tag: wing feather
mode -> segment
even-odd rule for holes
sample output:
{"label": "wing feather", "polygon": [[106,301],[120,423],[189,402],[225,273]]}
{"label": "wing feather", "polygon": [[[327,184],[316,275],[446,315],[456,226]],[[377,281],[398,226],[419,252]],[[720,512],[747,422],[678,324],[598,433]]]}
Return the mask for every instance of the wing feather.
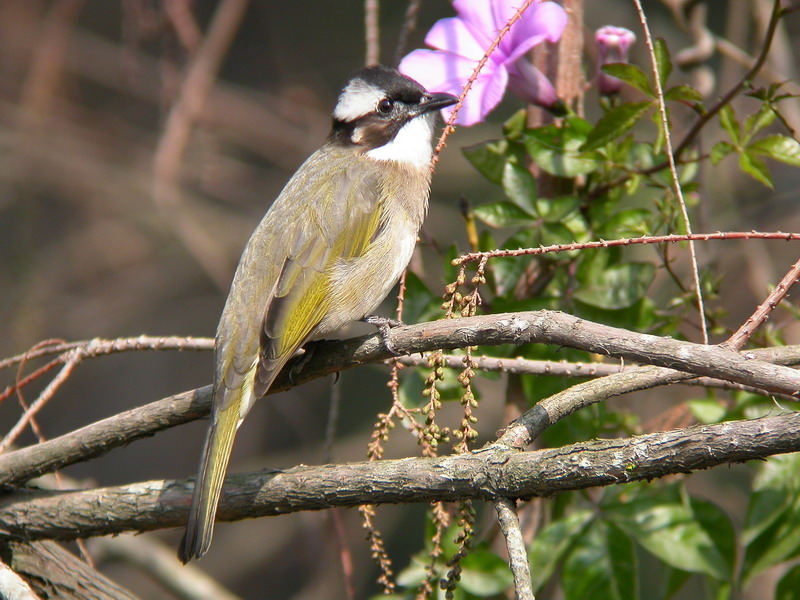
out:
{"label": "wing feather", "polygon": [[[280,368],[297,349],[310,338],[331,307],[331,290],[332,274],[343,262],[364,254],[380,227],[383,200],[379,184],[379,172],[363,160],[353,169],[353,151],[330,148],[312,155],[288,183],[251,238],[240,262],[218,332],[217,376],[229,389],[239,387],[257,354],[259,358],[253,397],[258,398],[266,392]],[[263,306],[262,322],[253,321],[253,306]]]}

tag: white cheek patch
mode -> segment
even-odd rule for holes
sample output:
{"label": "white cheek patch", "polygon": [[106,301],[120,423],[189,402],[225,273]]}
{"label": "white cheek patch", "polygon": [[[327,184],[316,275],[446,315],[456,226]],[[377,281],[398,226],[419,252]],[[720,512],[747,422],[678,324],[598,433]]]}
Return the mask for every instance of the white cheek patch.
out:
{"label": "white cheek patch", "polygon": [[339,96],[333,115],[336,120],[347,122],[351,122],[375,110],[379,101],[384,98],[384,91],[369,84],[360,79],[356,79],[348,84]]}
{"label": "white cheek patch", "polygon": [[384,145],[369,151],[364,154],[373,159],[406,163],[418,167],[426,167],[430,165],[433,152],[432,144],[433,124],[435,113],[429,113],[414,118],[403,126],[392,140]]}

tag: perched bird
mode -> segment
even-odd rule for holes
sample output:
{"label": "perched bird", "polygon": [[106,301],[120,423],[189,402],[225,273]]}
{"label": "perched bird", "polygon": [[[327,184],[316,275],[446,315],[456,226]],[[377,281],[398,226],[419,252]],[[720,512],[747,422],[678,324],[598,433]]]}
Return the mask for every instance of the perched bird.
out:
{"label": "perched bird", "polygon": [[435,121],[439,109],[455,104],[458,99],[448,94],[427,92],[419,83],[388,67],[372,66],[358,70],[341,91],[333,115],[332,130],[326,142],[294,174],[253,233],[241,257],[217,330],[211,420],[194,488],[187,528],[178,553],[183,563],[205,554],[209,547],[221,489],[236,431],[255,401],[265,395],[280,370],[304,343],[314,337],[321,337],[370,314],[388,294],[410,260],[428,204]]}

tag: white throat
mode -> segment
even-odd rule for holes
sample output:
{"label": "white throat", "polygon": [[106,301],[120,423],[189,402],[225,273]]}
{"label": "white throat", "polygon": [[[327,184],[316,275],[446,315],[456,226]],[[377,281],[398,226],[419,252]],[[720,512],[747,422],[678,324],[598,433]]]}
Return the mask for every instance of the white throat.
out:
{"label": "white throat", "polygon": [[386,144],[365,153],[369,157],[376,160],[391,161],[399,162],[422,168],[430,165],[433,153],[432,143],[433,127],[435,113],[421,115],[412,119],[403,126],[391,141]]}

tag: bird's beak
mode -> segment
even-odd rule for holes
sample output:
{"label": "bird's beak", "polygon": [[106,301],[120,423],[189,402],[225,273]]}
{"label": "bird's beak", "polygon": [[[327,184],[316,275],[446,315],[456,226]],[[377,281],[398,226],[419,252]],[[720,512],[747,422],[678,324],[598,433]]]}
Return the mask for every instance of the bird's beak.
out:
{"label": "bird's beak", "polygon": [[426,94],[421,100],[415,111],[414,116],[442,109],[442,108],[456,104],[458,101],[458,97],[447,93],[432,93],[430,94]]}

